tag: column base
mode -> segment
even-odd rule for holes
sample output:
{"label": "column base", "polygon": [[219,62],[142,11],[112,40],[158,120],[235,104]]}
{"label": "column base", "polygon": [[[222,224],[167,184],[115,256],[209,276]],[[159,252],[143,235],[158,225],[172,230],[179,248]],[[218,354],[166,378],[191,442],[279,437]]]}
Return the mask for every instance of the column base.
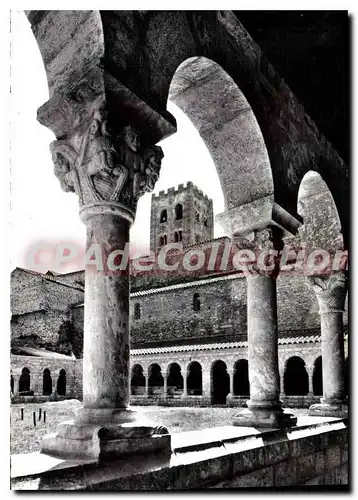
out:
{"label": "column base", "polygon": [[328,402],[321,398],[321,403],[312,405],[309,408],[308,416],[323,416],[327,417],[348,418],[348,401],[338,401]]}
{"label": "column base", "polygon": [[268,428],[282,428],[295,426],[297,422],[297,417],[289,411],[283,410],[280,402],[276,405],[268,406],[265,407],[262,403],[256,406],[249,401],[247,403],[248,409],[242,410],[233,417],[232,422],[233,426],[257,427]]}
{"label": "column base", "polygon": [[135,422],[134,417],[135,412],[128,410],[115,411],[103,410],[93,410],[81,409],[76,420],[60,423],[56,433],[44,436],[41,452],[63,458],[72,459],[88,458],[95,459],[117,458],[129,454],[146,454],[158,452],[171,454],[171,437],[166,427],[158,426],[147,421]]}

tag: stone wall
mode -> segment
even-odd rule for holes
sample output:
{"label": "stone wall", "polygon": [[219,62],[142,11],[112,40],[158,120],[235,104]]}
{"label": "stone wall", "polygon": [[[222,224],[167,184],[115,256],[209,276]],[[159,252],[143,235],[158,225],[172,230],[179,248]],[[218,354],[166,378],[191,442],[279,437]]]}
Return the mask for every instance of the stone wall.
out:
{"label": "stone wall", "polygon": [[[247,303],[246,280],[243,275],[233,279],[227,276],[212,280],[202,281],[160,290],[153,289],[146,292],[135,292],[131,294],[130,308],[131,316],[131,343],[133,347],[148,345],[162,345],[184,341],[188,343],[197,342],[233,341],[247,339]],[[304,277],[282,277],[277,280],[277,301],[279,337],[288,337],[292,335],[301,336],[320,333],[320,319],[317,302],[314,292],[306,283]],[[199,294],[200,302],[200,311],[193,311],[193,302],[194,294]],[[136,303],[140,303],[141,319],[134,319],[134,308]]]}
{"label": "stone wall", "polygon": [[49,461],[45,475],[41,469],[36,473],[33,467],[27,474],[24,467],[16,474],[13,469],[11,483],[12,489],[61,490],[145,491],[213,489],[268,488],[300,487],[304,492],[316,485],[340,485],[348,491],[348,458],[349,446],[347,421],[336,419],[325,421],[321,418],[306,417],[299,420],[297,427],[286,430],[264,430],[260,432],[252,428],[245,429],[232,427],[229,433],[226,427],[207,429],[205,433],[187,432],[172,434],[172,453],[167,456],[127,456],[123,468],[123,460],[107,462],[104,468],[95,463],[66,465],[61,471],[61,463],[56,467]]}

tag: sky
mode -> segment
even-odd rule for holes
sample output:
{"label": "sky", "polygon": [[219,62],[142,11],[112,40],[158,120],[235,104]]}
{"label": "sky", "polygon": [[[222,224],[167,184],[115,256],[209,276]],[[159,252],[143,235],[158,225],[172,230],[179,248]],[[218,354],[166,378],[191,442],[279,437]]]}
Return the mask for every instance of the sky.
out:
{"label": "sky", "polygon": [[[31,251],[35,244],[45,247],[52,246],[59,242],[72,242],[84,248],[85,236],[85,227],[78,217],[78,203],[76,194],[63,192],[54,174],[49,145],[55,138],[52,132],[38,123],[36,119],[37,109],[49,99],[45,70],[40,53],[25,14],[21,11],[12,11],[11,28],[11,97],[10,101],[11,125],[11,170],[10,175],[11,189],[10,202],[11,248],[10,252],[11,270],[17,266],[35,269],[46,272],[48,268],[56,269],[46,257],[46,251],[41,259],[41,266],[34,266]],[[193,125],[183,112],[169,101],[168,110],[176,117],[178,132],[159,143],[164,153],[160,177],[154,192],[191,181],[213,200],[214,215],[224,211],[224,199],[216,169],[207,148]],[[151,194],[147,193],[139,200],[136,218],[131,230],[131,243],[135,255],[144,254],[149,250]],[[214,225],[214,238],[224,234],[220,226]],[[83,266],[75,264],[73,268],[69,265],[67,272]]]}

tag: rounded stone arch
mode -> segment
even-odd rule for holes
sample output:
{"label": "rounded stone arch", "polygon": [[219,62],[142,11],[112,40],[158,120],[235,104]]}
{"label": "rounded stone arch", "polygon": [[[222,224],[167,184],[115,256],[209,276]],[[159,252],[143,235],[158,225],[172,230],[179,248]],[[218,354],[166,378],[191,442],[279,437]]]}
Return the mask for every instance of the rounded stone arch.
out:
{"label": "rounded stone arch", "polygon": [[148,391],[149,395],[156,395],[164,393],[164,379],[162,374],[162,370],[161,366],[157,363],[152,363],[148,368]]}
{"label": "rounded stone arch", "polygon": [[139,363],[135,363],[131,368],[131,394],[134,395],[145,392],[145,386],[146,378],[145,378],[143,366]]}
{"label": "rounded stone arch", "polygon": [[[255,218],[248,223],[253,227],[264,226],[271,218],[274,200],[273,181],[269,157],[264,139],[254,113],[243,93],[228,73],[213,60],[201,56],[189,58],[180,64],[173,76],[169,91],[169,99],[183,111],[196,128],[210,153],[215,165],[224,196],[225,210],[236,209],[236,230],[244,231],[248,226],[246,221]],[[241,211],[238,207],[246,207]]]}
{"label": "rounded stone arch", "polygon": [[47,368],[46,367],[43,371],[43,395],[51,395],[52,393],[52,379],[50,370]]}
{"label": "rounded stone arch", "polygon": [[66,371],[65,369],[61,369],[59,373],[59,376],[57,380],[57,387],[56,391],[58,395],[62,396],[66,396],[66,394],[67,386],[66,388],[67,382]]}
{"label": "rounded stone arch", "polygon": [[284,382],[284,391],[286,396],[304,396],[308,394],[309,390],[309,376],[307,372],[305,361],[299,356],[292,355],[285,361]]}
{"label": "rounded stone arch", "polygon": [[21,372],[20,378],[19,381],[19,393],[25,393],[30,391],[31,381],[30,369],[26,367],[24,367]]}
{"label": "rounded stone arch", "polygon": [[202,376],[203,370],[202,363],[196,360],[191,360],[186,367],[187,387],[187,391],[188,395],[202,395],[203,391],[202,384]]}
{"label": "rounded stone arch", "polygon": [[219,359],[214,361],[211,365],[211,401],[213,405],[221,405],[226,404],[226,398],[230,391],[230,376],[227,370],[227,365],[223,360]]}
{"label": "rounded stone arch", "polygon": [[175,361],[168,364],[167,369],[167,391],[168,395],[172,395],[179,394],[183,392],[184,384],[184,376],[182,372],[182,368],[179,363]]}
{"label": "rounded stone arch", "polygon": [[340,217],[337,208],[333,195],[327,184],[318,172],[310,170],[303,177],[299,187],[297,201],[297,208],[298,214],[303,218],[303,225],[298,230],[300,235],[301,241],[307,244],[310,248],[325,249],[325,250],[336,249],[343,250],[344,246]]}
{"label": "rounded stone arch", "polygon": [[233,372],[234,381],[233,385],[234,389],[234,395],[245,396],[249,396],[250,394],[249,374],[248,359],[246,358],[241,358],[234,363]]}

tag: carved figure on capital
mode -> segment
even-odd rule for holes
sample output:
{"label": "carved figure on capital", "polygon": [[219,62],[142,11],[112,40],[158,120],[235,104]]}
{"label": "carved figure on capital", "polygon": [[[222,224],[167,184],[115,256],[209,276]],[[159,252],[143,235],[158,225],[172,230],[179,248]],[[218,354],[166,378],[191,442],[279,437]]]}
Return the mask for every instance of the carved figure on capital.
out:
{"label": "carved figure on capital", "polygon": [[141,150],[140,145],[140,133],[129,124],[114,131],[109,131],[107,118],[101,112],[95,112],[85,132],[75,135],[68,140],[55,141],[50,145],[56,174],[63,190],[76,192],[79,197],[81,206],[94,202],[109,201],[122,204],[135,212],[138,199],[142,194],[152,190],[159,176],[160,167],[163,156],[161,148],[157,146]]}

